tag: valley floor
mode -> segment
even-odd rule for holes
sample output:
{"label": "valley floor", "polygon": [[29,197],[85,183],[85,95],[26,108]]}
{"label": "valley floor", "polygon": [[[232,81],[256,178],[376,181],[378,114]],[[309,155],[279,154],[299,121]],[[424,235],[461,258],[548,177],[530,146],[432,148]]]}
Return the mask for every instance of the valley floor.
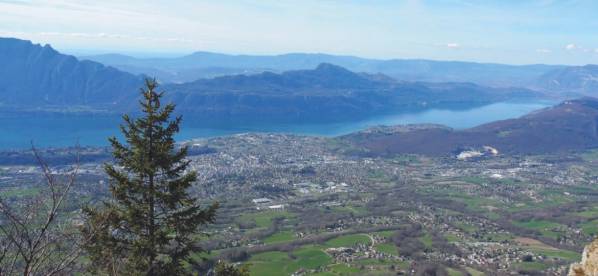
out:
{"label": "valley floor", "polygon": [[[553,155],[483,157],[464,161],[451,156],[436,158],[414,155],[403,155],[384,158],[372,158],[350,154],[360,151],[332,138],[258,134],[244,134],[227,137],[190,141],[193,167],[199,172],[200,180],[192,189],[208,202],[216,200],[222,204],[216,223],[205,230],[210,236],[197,237],[209,252],[195,257],[211,260],[222,259],[250,265],[251,275],[393,275],[425,270],[445,272],[449,275],[505,275],[513,273],[547,275],[559,275],[567,270],[569,264],[579,260],[582,248],[598,234],[598,152],[594,151]],[[0,166],[0,186],[5,197],[18,198],[37,191],[34,183],[39,173],[32,164]],[[76,191],[80,200],[96,200],[107,191],[100,161],[82,164],[81,184]],[[68,171],[66,166],[55,168],[58,174]]]}

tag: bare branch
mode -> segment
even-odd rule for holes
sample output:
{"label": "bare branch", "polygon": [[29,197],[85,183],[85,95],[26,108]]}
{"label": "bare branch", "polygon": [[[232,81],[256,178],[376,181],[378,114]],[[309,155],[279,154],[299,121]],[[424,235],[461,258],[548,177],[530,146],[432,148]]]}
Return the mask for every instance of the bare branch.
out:
{"label": "bare branch", "polygon": [[80,164],[80,153],[78,145],[76,152],[76,161],[69,173],[64,184],[59,183],[60,177],[56,177],[37,149],[32,145],[32,151],[40,168],[48,192],[21,199],[18,203],[24,206],[17,209],[10,207],[7,201],[0,197],[0,265],[0,275],[11,275],[19,271],[23,275],[51,275],[62,274],[70,268],[81,255],[82,249],[75,236],[67,234],[68,230],[64,228],[60,224],[65,217],[61,209],[76,182]]}

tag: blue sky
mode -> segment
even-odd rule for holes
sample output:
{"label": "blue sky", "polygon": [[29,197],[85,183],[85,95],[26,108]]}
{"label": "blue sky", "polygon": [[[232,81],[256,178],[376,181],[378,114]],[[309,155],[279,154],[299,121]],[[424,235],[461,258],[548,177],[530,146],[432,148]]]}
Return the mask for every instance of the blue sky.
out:
{"label": "blue sky", "polygon": [[195,51],[209,51],[238,54],[276,54],[292,52],[315,52],[353,55],[375,58],[419,58],[443,60],[458,60],[520,64],[540,63],[557,64],[579,64],[598,63],[598,1],[590,0],[388,0],[359,1],[355,0],[244,0],[184,1],[112,0],[92,1],[70,0],[0,0],[0,36],[18,37],[40,43],[51,43],[56,49],[74,52],[171,53],[177,54]]}

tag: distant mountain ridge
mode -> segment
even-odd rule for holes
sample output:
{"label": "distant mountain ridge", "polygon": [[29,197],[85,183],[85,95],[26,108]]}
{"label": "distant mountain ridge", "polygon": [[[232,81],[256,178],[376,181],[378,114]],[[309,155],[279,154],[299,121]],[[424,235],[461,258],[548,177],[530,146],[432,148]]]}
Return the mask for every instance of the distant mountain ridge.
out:
{"label": "distant mountain ridge", "polygon": [[499,64],[450,61],[438,61],[418,59],[395,59],[387,60],[369,59],[351,56],[345,56],[322,54],[295,53],[271,56],[239,55],[230,55],[207,52],[196,52],[190,55],[174,58],[137,58],[115,54],[110,54],[91,56],[85,56],[80,58],[95,61],[137,74],[142,73],[150,75],[155,75],[164,82],[172,82],[177,83],[193,81],[202,78],[208,78],[225,75],[238,74],[254,74],[266,71],[277,72],[315,68],[318,64],[325,63],[335,64],[356,72],[381,73],[401,81],[444,82],[472,82],[481,85],[497,87],[528,86],[535,84],[537,78],[550,71],[567,67],[558,65],[523,65],[519,66]]}
{"label": "distant mountain ridge", "polygon": [[447,155],[455,154],[463,150],[474,149],[480,149],[487,146],[497,149],[500,153],[519,154],[527,154],[550,153],[574,150],[585,150],[598,147],[598,98],[583,98],[563,102],[556,106],[540,110],[518,118],[494,122],[464,130],[455,130],[443,126],[431,125],[417,126],[384,127],[360,132],[342,137],[341,139],[367,150],[368,154],[379,155],[408,154]]}
{"label": "distant mountain ridge", "polygon": [[[265,72],[251,75],[236,75],[197,80],[189,83],[163,85],[161,88],[167,91],[164,101],[177,104],[177,110],[195,117],[270,120],[280,119],[298,122],[308,118],[319,120],[335,120],[364,117],[376,114],[437,108],[466,108],[505,100],[524,99],[538,96],[533,91],[516,88],[490,88],[468,83],[433,83],[396,81],[389,77],[381,74],[356,73],[334,64],[321,63],[313,70],[293,70],[280,73]],[[48,45],[35,45],[28,41],[0,38],[0,57],[4,64],[0,69],[0,111],[81,111],[117,113],[130,112],[136,107],[143,76],[130,74],[92,61],[81,61],[74,57],[57,52]]]}
{"label": "distant mountain ridge", "polygon": [[167,98],[179,104],[179,109],[189,112],[205,114],[209,113],[222,116],[242,116],[246,114],[261,117],[266,117],[274,115],[282,117],[323,119],[330,117],[345,119],[392,112],[422,110],[428,108],[461,108],[477,106],[494,102],[517,99],[529,99],[538,95],[531,90],[513,88],[489,88],[467,83],[430,83],[398,82],[382,75],[374,75],[355,73],[339,66],[323,63],[313,70],[297,70],[284,72],[280,74],[268,72],[252,75],[239,75],[219,77],[211,79],[201,79],[190,83],[164,85],[165,89],[171,92]]}

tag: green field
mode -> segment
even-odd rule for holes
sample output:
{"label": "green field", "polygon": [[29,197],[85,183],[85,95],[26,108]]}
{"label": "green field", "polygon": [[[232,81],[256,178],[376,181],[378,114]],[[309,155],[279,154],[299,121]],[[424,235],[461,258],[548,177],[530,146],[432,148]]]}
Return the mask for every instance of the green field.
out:
{"label": "green field", "polygon": [[360,271],[359,269],[355,267],[351,267],[344,264],[336,264],[328,267],[329,270],[335,275],[344,275],[355,274],[359,272]]}
{"label": "green field", "polygon": [[513,265],[516,269],[531,270],[541,270],[545,269],[550,266],[546,264],[538,262],[521,262]]}
{"label": "green field", "polygon": [[375,247],[377,251],[382,252],[388,254],[394,255],[398,255],[398,251],[396,245],[389,243],[384,243],[380,244],[377,244],[373,247]]}
{"label": "green field", "polygon": [[263,242],[267,244],[271,244],[278,243],[287,242],[295,240],[295,235],[293,232],[289,231],[283,231],[274,234],[264,239]]}
{"label": "green field", "polygon": [[588,221],[581,224],[582,231],[586,234],[593,235],[597,235],[598,233],[598,219],[595,220],[589,221]]}
{"label": "green field", "polygon": [[517,221],[513,223],[514,225],[525,228],[532,229],[538,231],[544,236],[552,238],[557,238],[559,234],[551,229],[552,229],[564,226],[563,225],[553,222],[545,220],[532,220],[528,221]]}
{"label": "green field", "polygon": [[455,269],[451,268],[447,268],[448,275],[451,276],[462,276],[465,274]]}
{"label": "green field", "polygon": [[353,213],[355,215],[360,215],[367,214],[367,209],[361,206],[337,206],[330,209],[335,212]]}
{"label": "green field", "polygon": [[245,214],[238,218],[238,220],[243,222],[247,222],[254,221],[257,227],[267,228],[272,225],[272,220],[279,217],[290,218],[294,217],[293,214],[286,211],[281,212],[279,211],[262,211],[264,212],[250,213]]}
{"label": "green field", "polygon": [[533,247],[527,247],[529,250],[537,254],[543,255],[549,257],[562,259],[571,262],[577,261],[581,258],[581,254],[576,252],[560,249],[549,249]]}
{"label": "green field", "polygon": [[352,235],[348,235],[335,238],[330,240],[325,243],[326,246],[331,247],[350,247],[354,246],[358,244],[371,244],[371,240],[367,235],[361,234],[356,234]]}
{"label": "green field", "polygon": [[289,253],[277,251],[266,252],[254,255],[249,260],[251,275],[262,276],[268,276],[289,275],[300,269],[315,269],[319,267],[328,265],[333,260],[317,246],[306,246]]}
{"label": "green field", "polygon": [[251,264],[250,269],[251,275],[261,276],[265,276],[288,275],[293,273],[299,268],[297,264],[293,261],[290,258],[286,252],[272,251],[274,252],[267,252],[254,255],[250,258],[249,263]]}
{"label": "green field", "polygon": [[313,269],[329,264],[333,259],[323,251],[317,246],[306,246],[296,250],[292,253],[297,259],[296,261],[299,267],[307,269]]}
{"label": "green field", "polygon": [[594,206],[591,208],[587,208],[589,209],[579,212],[571,213],[571,214],[585,218],[598,218],[598,207]]}

